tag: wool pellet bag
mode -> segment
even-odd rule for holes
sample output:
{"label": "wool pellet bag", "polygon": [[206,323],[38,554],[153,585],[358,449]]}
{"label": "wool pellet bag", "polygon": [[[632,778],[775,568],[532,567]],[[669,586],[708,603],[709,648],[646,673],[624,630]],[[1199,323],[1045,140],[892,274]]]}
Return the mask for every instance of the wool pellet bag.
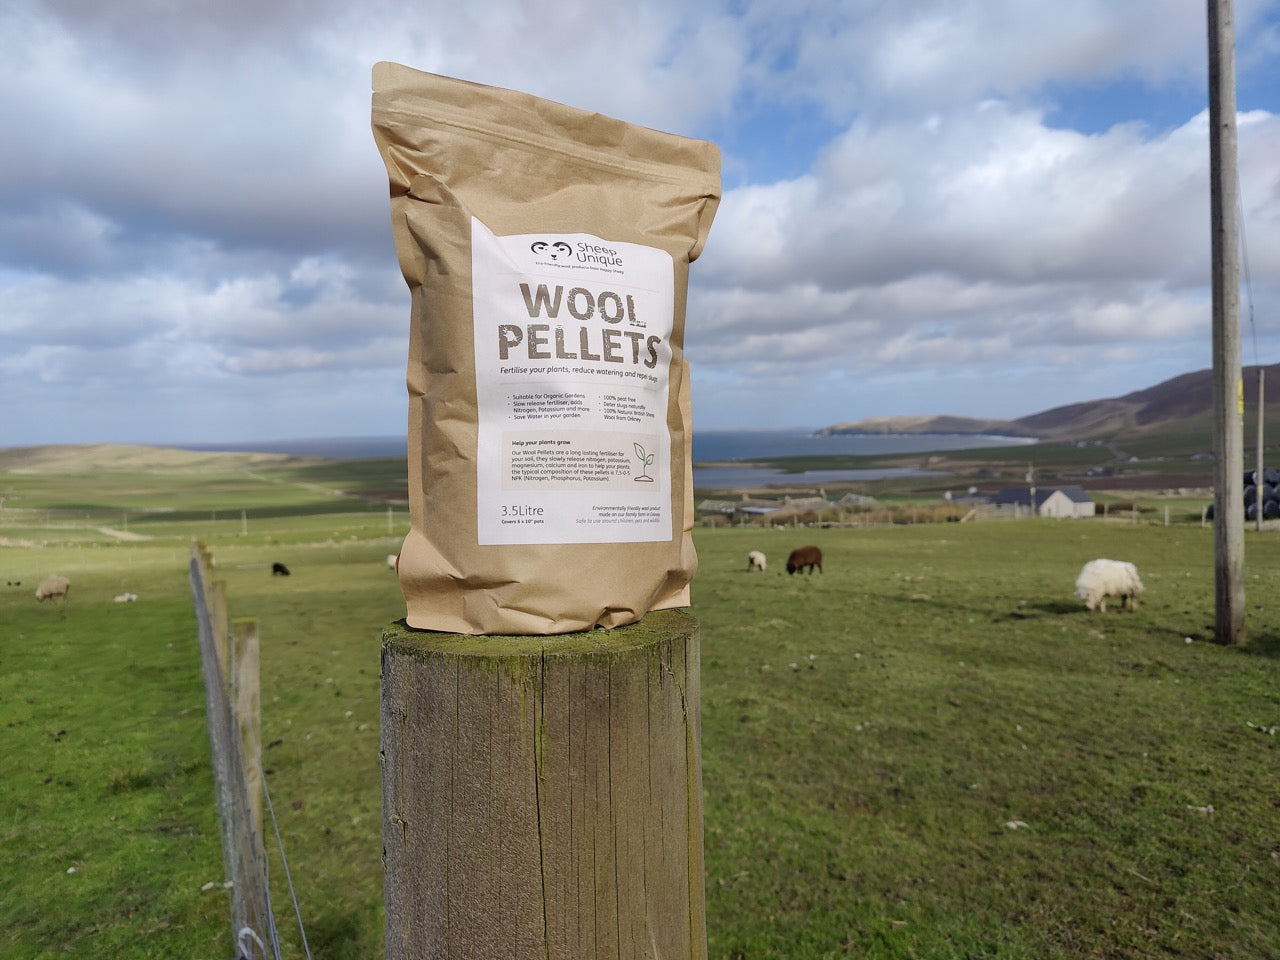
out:
{"label": "wool pellet bag", "polygon": [[683,346],[689,265],[702,251],[720,197],[719,152],[711,143],[666,134],[536,97],[381,63],[373,68],[373,133],[389,175],[392,228],[399,262],[410,291],[408,466],[411,527],[399,555],[398,574],[411,627],[470,634],[550,634],[633,623],[652,610],[689,605],[689,583],[695,571],[689,373]]}

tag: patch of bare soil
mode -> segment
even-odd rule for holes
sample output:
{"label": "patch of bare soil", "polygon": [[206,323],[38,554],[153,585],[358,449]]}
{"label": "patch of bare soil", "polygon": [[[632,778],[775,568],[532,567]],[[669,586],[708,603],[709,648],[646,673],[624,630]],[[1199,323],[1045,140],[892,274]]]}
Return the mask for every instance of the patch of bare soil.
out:
{"label": "patch of bare soil", "polygon": [[134,542],[141,541],[147,541],[153,539],[151,536],[109,527],[97,527],[96,530],[104,535],[112,537],[118,540]]}

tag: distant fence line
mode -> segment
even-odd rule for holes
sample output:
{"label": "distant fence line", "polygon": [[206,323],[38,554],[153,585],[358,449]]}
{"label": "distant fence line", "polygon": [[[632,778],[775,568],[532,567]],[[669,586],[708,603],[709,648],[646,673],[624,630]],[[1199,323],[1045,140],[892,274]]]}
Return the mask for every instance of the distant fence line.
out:
{"label": "distant fence line", "polygon": [[230,882],[231,924],[238,960],[279,959],[278,939],[270,902],[266,856],[262,838],[262,800],[258,632],[256,620],[240,619],[228,622],[226,581],[213,579],[213,562],[203,545],[196,542],[191,550],[190,577],[200,646],[215,791],[225,869]]}
{"label": "distant fence line", "polygon": [[697,524],[703,527],[736,527],[757,529],[814,527],[829,528],[859,528],[956,522],[1033,520],[1075,522],[1105,521],[1149,525],[1164,525],[1196,523],[1203,527],[1213,518],[1208,504],[1161,504],[1157,506],[1141,506],[1131,501],[1113,504],[1103,501],[1094,515],[1070,517],[1040,515],[1025,505],[998,506],[993,504],[949,507],[944,504],[890,504],[871,508],[794,511],[780,510],[766,514],[701,512]]}

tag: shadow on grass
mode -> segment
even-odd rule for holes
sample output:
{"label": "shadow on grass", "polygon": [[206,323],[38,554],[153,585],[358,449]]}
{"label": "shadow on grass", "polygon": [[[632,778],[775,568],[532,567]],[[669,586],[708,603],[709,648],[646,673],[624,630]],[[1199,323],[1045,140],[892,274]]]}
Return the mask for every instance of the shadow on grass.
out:
{"label": "shadow on grass", "polygon": [[381,930],[356,916],[329,914],[306,923],[306,935],[307,945],[313,955],[335,958],[357,958],[369,955],[369,930]]}
{"label": "shadow on grass", "polygon": [[[1088,613],[1081,605],[1067,601],[1055,601],[1031,603],[1023,601],[1010,601],[1006,598],[996,598],[990,603],[971,603],[940,601],[929,595],[917,594],[899,596],[892,598],[903,605],[926,604],[936,609],[945,609],[960,614],[966,614],[995,623],[1011,623],[1067,615]],[[1005,603],[1014,608],[1002,613],[996,612],[991,607]]]}
{"label": "shadow on grass", "polygon": [[[1064,616],[1078,617],[1078,622],[1094,625],[1100,628],[1110,625],[1132,624],[1140,622],[1134,618],[1143,618],[1143,609],[1133,612],[1113,608],[1104,613],[1100,611],[1089,611],[1080,604],[1069,601],[1051,601],[1025,604],[1013,611],[993,618],[994,623],[1006,623]],[[1280,634],[1253,639],[1240,650],[1257,655],[1280,657]],[[1184,643],[1188,635],[1184,625],[1173,627],[1155,620],[1148,620],[1141,626],[1152,635]],[[1213,626],[1209,624],[1191,634],[1197,642],[1212,642]],[[1249,649],[1256,644],[1257,649]]]}
{"label": "shadow on grass", "polygon": [[1247,655],[1270,658],[1280,658],[1280,635],[1271,631],[1259,634],[1251,634],[1247,636],[1245,643],[1238,648],[1240,653]]}
{"label": "shadow on grass", "polygon": [[[1132,618],[1145,616],[1141,604],[1137,613],[1113,608],[1106,612],[1086,610],[1081,603],[1069,600],[1059,600],[1035,602],[1019,602],[1015,609],[993,615],[989,607],[975,604],[953,603],[939,604],[930,597],[927,602],[935,606],[943,606],[958,613],[966,613],[981,617],[990,617],[990,622],[997,624],[1031,622],[1062,617],[1071,617],[1079,622],[1103,627],[1111,624],[1136,623]],[[1143,626],[1152,635],[1184,644],[1189,635],[1198,643],[1213,643],[1214,626],[1210,623],[1189,632],[1183,623],[1175,627],[1149,619]],[[1245,643],[1236,648],[1239,653],[1251,656],[1280,659],[1280,632],[1269,630],[1248,635]],[[904,604],[926,602],[923,597],[903,596],[895,598]]]}
{"label": "shadow on grass", "polygon": [[1051,601],[1035,603],[1024,603],[1016,609],[1004,614],[993,618],[993,622],[1013,622],[1050,616],[1054,617],[1071,614],[1082,613],[1088,613],[1080,604],[1063,601]]}

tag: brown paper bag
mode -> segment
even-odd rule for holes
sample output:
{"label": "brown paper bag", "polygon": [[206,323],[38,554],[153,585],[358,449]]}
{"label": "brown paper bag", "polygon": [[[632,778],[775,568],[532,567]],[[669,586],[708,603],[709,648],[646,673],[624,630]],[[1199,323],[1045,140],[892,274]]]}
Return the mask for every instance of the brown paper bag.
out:
{"label": "brown paper bag", "polygon": [[392,223],[398,259],[412,295],[408,370],[410,531],[400,554],[398,573],[412,627],[471,634],[550,634],[633,623],[651,610],[687,606],[694,569],[689,375],[683,347],[688,265],[702,250],[720,197],[719,154],[714,145],[659,132],[523,94],[380,63],[373,68],[373,129],[390,181]]}

